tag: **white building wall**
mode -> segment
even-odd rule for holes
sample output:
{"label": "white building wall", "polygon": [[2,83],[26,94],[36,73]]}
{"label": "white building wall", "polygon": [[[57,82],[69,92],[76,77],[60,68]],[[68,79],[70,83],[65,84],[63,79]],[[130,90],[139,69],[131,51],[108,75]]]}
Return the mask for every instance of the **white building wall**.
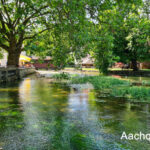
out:
{"label": "white building wall", "polygon": [[1,66],[2,67],[6,67],[7,63],[7,61],[8,53],[5,51],[3,51],[3,59],[0,60]]}

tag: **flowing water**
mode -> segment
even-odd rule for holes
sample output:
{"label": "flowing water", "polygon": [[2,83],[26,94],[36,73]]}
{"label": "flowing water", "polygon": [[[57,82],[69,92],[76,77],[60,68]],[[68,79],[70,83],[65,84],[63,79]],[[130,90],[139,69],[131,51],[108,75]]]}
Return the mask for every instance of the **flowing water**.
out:
{"label": "flowing water", "polygon": [[63,83],[52,83],[47,79],[38,79],[30,77],[17,83],[9,84],[0,86],[0,149],[7,150],[127,150],[146,150],[150,149],[150,142],[146,140],[137,141],[135,140],[119,140],[124,130],[127,133],[139,133],[140,131],[143,133],[150,133],[150,104],[142,103],[131,103],[121,99],[103,98],[98,98],[99,94],[92,89],[85,86],[78,90],[70,87]]}

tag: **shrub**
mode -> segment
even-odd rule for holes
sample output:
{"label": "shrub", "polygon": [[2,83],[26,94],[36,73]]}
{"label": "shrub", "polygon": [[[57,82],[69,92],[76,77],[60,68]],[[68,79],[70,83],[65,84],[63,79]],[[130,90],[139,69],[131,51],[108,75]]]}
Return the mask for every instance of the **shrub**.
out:
{"label": "shrub", "polygon": [[52,78],[60,80],[65,79],[65,80],[69,80],[71,78],[70,75],[70,74],[64,72],[59,74],[54,74],[52,77]]}
{"label": "shrub", "polygon": [[93,85],[96,90],[100,90],[100,92],[109,91],[109,95],[115,97],[124,97],[132,101],[150,101],[150,89],[149,87],[137,86],[130,86],[133,84],[129,81],[123,80],[111,77],[103,76],[88,76],[84,77],[78,77],[72,78],[72,80],[71,82],[75,84],[75,83],[80,84],[89,82],[89,83],[93,84]]}

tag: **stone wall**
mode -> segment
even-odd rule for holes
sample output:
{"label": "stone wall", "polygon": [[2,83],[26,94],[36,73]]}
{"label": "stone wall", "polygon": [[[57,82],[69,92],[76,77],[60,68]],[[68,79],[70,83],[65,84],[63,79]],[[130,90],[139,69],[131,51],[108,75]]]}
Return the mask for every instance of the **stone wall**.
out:
{"label": "stone wall", "polygon": [[30,74],[35,73],[35,69],[31,68],[0,68],[0,83],[4,82],[8,82],[23,78],[24,77]]}

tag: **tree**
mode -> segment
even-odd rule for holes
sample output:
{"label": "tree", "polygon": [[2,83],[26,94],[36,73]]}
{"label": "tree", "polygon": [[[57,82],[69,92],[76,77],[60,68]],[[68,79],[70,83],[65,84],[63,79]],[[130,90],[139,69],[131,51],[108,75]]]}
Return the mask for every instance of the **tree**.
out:
{"label": "tree", "polygon": [[139,12],[137,13],[130,12],[127,16],[123,21],[123,24],[116,29],[115,28],[114,37],[114,46],[113,51],[115,55],[120,57],[120,61],[126,63],[127,63],[131,62],[133,70],[136,71],[139,69],[137,63],[139,61],[143,61],[148,59],[150,55],[149,48],[150,50],[150,47],[148,43],[150,34],[150,21],[141,14]]}
{"label": "tree", "polygon": [[[61,66],[67,64],[67,60],[68,56],[73,58],[78,61],[87,54],[92,52],[91,45],[93,45],[94,58],[99,69],[101,68],[105,73],[109,65],[115,57],[115,55],[121,58],[119,46],[120,45],[124,51],[125,50],[130,48],[130,52],[133,51],[133,44],[131,49],[131,45],[133,38],[126,38],[133,34],[133,30],[130,30],[132,24],[132,19],[129,19],[131,14],[137,14],[140,18],[141,14],[138,14],[138,10],[141,6],[141,0],[134,1],[126,0],[128,1],[120,0],[74,0],[50,0],[52,1],[44,0],[37,0],[39,1],[31,0],[0,0],[0,47],[4,49],[8,52],[8,66],[18,66],[20,53],[30,47],[30,51],[33,52],[34,50],[41,55],[45,55],[50,54],[54,59],[56,65]],[[122,41],[115,46],[117,41],[121,36]],[[139,31],[143,33],[143,28],[140,24],[141,27]],[[146,6],[145,11],[146,15],[148,12]],[[120,28],[122,32],[123,30],[122,35],[119,31]],[[147,31],[146,36],[149,35]],[[128,23],[127,20],[131,20]],[[41,39],[42,36],[45,39]],[[43,34],[45,31],[45,35]],[[115,51],[114,49],[118,49]]]}
{"label": "tree", "polygon": [[89,35],[90,30],[88,18],[86,16],[86,10],[85,5],[86,7],[86,1],[81,1],[80,4],[78,0],[73,0],[75,1],[67,1],[67,3],[63,3],[63,5],[59,5],[59,10],[57,15],[55,15],[55,23],[51,24],[52,28],[49,32],[45,32],[41,35],[36,36],[33,40],[27,41],[27,46],[25,47],[26,51],[27,49],[33,54],[42,56],[44,55],[51,56],[53,60],[53,64],[58,68],[60,68],[60,69],[64,67],[68,64],[70,60],[72,61],[74,60],[78,62],[80,61],[82,57],[86,56],[88,52],[88,42],[90,42]]}
{"label": "tree", "polygon": [[128,41],[127,47],[129,59],[131,60],[132,64],[133,70],[136,71],[138,70],[137,61],[143,61],[149,59],[150,55],[150,46],[148,42],[149,42],[150,38],[149,35],[150,37],[150,21],[144,19],[140,19],[134,26],[135,27],[131,28],[129,33],[127,37],[126,36],[127,43]]}
{"label": "tree", "polygon": [[[124,50],[126,50],[128,41],[127,42],[126,38],[128,35],[128,33],[126,33],[126,29],[124,28],[125,20],[130,16],[128,15],[132,12],[137,13],[138,8],[142,5],[141,0],[133,1],[126,1],[122,0],[118,1],[104,1],[101,5],[93,6],[97,9],[89,8],[89,12],[90,16],[92,19],[93,25],[95,26],[93,32],[93,43],[94,51],[93,56],[95,59],[95,63],[97,67],[101,72],[106,73],[107,73],[108,69],[109,66],[114,62],[122,58],[124,58],[124,62],[125,61],[129,60],[129,57],[124,57],[125,55]],[[119,31],[124,31],[122,32]]]}
{"label": "tree", "polygon": [[[80,1],[76,0],[50,0],[52,1],[44,0],[37,0],[39,1],[31,0],[0,0],[0,46],[8,52],[8,66],[18,66],[20,53],[21,53],[26,46],[26,40],[29,40],[30,42],[39,35],[47,30],[55,35],[55,39],[61,37],[59,36],[67,30],[70,35],[73,30],[74,30],[73,26],[78,27],[83,21],[86,16],[86,11],[85,7],[89,2],[85,0]],[[61,41],[60,43],[59,41],[60,46],[62,45]],[[54,49],[57,51],[59,49]],[[60,33],[57,32],[59,31]]]}
{"label": "tree", "polygon": [[102,11],[98,11],[97,16],[95,16],[95,20],[96,28],[97,28],[94,33],[96,38],[95,46],[97,45],[95,56],[96,63],[99,69],[103,72],[107,72],[107,67],[108,69],[109,64],[116,60],[120,60],[122,62],[127,63],[131,62],[133,67],[133,70],[138,70],[137,63],[137,61],[142,61],[148,58],[149,56],[149,49],[150,49],[148,44],[150,32],[149,26],[149,21],[146,16],[145,18],[145,13],[142,1],[138,0],[140,1],[120,1],[115,5],[111,5],[108,7],[104,7],[108,9],[106,9]]}
{"label": "tree", "polygon": [[50,4],[48,1],[42,0],[35,1],[33,0],[12,0],[14,1],[8,0],[0,0],[0,47],[4,49],[8,52],[8,61],[7,65],[9,66],[13,66],[18,67],[20,54],[23,49],[23,44],[25,40],[33,38],[38,34],[41,33],[50,28],[47,24],[47,20],[48,16],[52,11],[52,6],[50,10],[50,6],[52,5],[52,1]]}

